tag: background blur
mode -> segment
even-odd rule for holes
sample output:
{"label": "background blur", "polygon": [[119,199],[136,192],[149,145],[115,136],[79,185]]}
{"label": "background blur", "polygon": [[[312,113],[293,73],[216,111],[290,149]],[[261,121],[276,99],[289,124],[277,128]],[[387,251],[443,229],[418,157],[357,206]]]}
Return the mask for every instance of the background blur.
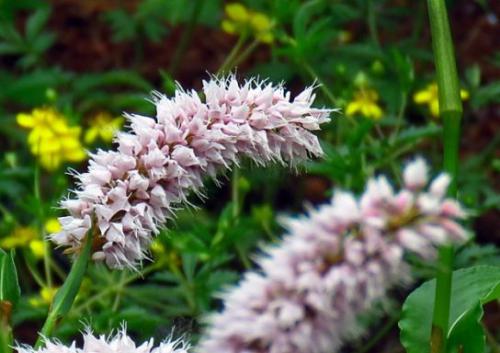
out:
{"label": "background blur", "polygon": [[[84,170],[86,163],[85,151],[112,147],[112,132],[124,128],[123,111],[154,116],[154,105],[147,100],[154,89],[171,96],[178,82],[186,89],[198,90],[210,74],[234,72],[242,80],[256,75],[276,83],[282,82],[294,93],[311,84],[317,85],[317,105],[342,108],[320,134],[327,158],[313,161],[296,172],[278,167],[262,170],[248,164],[236,175],[223,176],[221,188],[208,181],[207,201],[191,198],[198,207],[182,211],[154,243],[152,255],[160,265],[144,264],[143,273],[110,271],[99,265],[92,266],[72,312],[55,333],[65,340],[88,323],[99,332],[105,332],[126,320],[131,331],[141,338],[188,330],[196,340],[203,316],[221,306],[213,295],[239,279],[242,271],[253,267],[252,259],[259,246],[276,241],[283,232],[277,221],[280,215],[302,213],[305,204],[318,204],[328,199],[334,186],[360,192],[368,176],[385,171],[396,184],[401,165],[413,155],[423,155],[438,171],[441,164],[441,122],[438,117],[437,94],[425,1],[385,0],[262,0],[234,2],[215,0],[60,0],[50,1],[0,0],[0,247],[8,251],[14,248],[23,291],[22,307],[14,314],[17,339],[32,343],[56,288],[66,276],[69,262],[66,256],[43,241],[44,234],[57,231],[58,202],[74,184],[66,169]],[[448,1],[464,105],[459,199],[472,211],[470,226],[476,233],[475,241],[458,254],[456,267],[500,261],[500,175],[500,1],[460,0]],[[362,342],[354,342],[349,349],[362,353],[370,350],[398,352],[397,330],[393,326],[386,339],[365,349]],[[484,321],[495,336],[500,335],[500,308],[493,303]],[[397,299],[384,315],[394,321],[400,305]],[[426,278],[433,270],[421,263],[417,275]],[[234,201],[241,204],[241,212],[235,216],[232,211]]]}

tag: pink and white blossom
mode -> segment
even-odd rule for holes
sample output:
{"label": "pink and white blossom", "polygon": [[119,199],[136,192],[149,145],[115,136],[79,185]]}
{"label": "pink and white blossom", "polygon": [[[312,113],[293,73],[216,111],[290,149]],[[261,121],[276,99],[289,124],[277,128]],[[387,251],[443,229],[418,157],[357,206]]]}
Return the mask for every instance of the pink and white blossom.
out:
{"label": "pink and white blossom", "polygon": [[93,259],[103,260],[112,268],[134,267],[146,257],[152,238],[173,214],[173,210],[186,203],[189,192],[201,193],[204,177],[216,178],[219,172],[232,168],[243,158],[247,158],[259,165],[278,163],[294,166],[310,157],[322,156],[322,150],[317,138],[312,132],[319,129],[321,124],[328,122],[331,110],[311,107],[315,97],[312,86],[306,89],[293,99],[283,87],[251,80],[241,85],[231,76],[226,79],[213,79],[203,82],[203,101],[196,91],[186,92],[179,88],[172,99],[156,93],[154,99],[157,113],[155,118],[136,115],[128,115],[131,131],[118,134],[115,139],[117,150],[107,151],[100,150],[91,156],[88,171],[77,176],[79,184],[74,197],[61,202],[61,206],[69,212],[69,216],[61,218],[62,231],[49,236],[55,243],[66,248],[68,252],[79,252],[89,229],[93,226]]}
{"label": "pink and white blossom", "polygon": [[125,329],[121,329],[116,335],[106,336],[102,335],[98,337],[93,335],[90,331],[83,334],[83,347],[79,349],[74,341],[69,345],[65,345],[57,341],[51,340],[46,340],[42,348],[36,349],[29,346],[22,346],[16,347],[17,353],[188,353],[189,349],[189,344],[180,339],[175,340],[169,339],[165,340],[155,347],[153,339],[138,345],[128,336]]}
{"label": "pink and white blossom", "polygon": [[404,256],[405,252],[413,252],[427,259],[435,257],[435,246],[448,242],[460,243],[466,239],[466,232],[456,220],[465,216],[459,204],[444,197],[450,178],[442,175],[437,177],[427,190],[428,168],[423,159],[417,159],[406,166],[403,173],[405,186],[397,192],[383,175],[369,181],[364,193],[358,199],[348,192],[336,191],[330,203],[309,211],[309,215],[296,219],[288,219],[285,224],[289,232],[278,246],[267,249],[257,262],[261,270],[247,273],[238,286],[222,295],[225,310],[209,318],[209,326],[196,351],[202,353],[325,353],[337,351],[346,340],[357,338],[363,331],[357,320],[360,315],[387,296],[390,289],[408,283],[411,278]]}

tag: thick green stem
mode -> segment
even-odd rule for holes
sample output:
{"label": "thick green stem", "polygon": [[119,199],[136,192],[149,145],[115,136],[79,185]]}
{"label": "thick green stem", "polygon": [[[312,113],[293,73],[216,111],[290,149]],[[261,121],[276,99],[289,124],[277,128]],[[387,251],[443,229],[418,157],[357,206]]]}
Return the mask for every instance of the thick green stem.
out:
{"label": "thick green stem", "polygon": [[436,277],[436,286],[433,321],[430,346],[431,344],[431,353],[442,353],[446,352],[448,325],[450,310],[450,306],[452,279],[453,253],[453,247],[449,245],[447,246],[443,246],[439,249],[438,266]]}
{"label": "thick green stem", "polygon": [[57,292],[52,303],[46,320],[39,334],[35,347],[40,348],[44,339],[50,337],[57,322],[60,319],[69,312],[78,292],[85,274],[91,253],[93,229],[92,227],[87,234],[83,248],[78,257],[73,264],[71,270],[61,288]]}
{"label": "thick green stem", "polygon": [[[448,19],[445,0],[428,0],[428,8],[430,21],[439,95],[440,115],[444,124],[444,170],[451,176],[452,180],[449,191],[451,196],[456,196],[456,179],[458,172],[458,165],[460,130],[460,120],[462,113],[462,107],[452,39]],[[446,245],[439,249],[439,257],[432,330],[431,339],[431,353],[445,353],[447,349],[447,335],[448,331],[452,281],[453,249],[451,245]]]}

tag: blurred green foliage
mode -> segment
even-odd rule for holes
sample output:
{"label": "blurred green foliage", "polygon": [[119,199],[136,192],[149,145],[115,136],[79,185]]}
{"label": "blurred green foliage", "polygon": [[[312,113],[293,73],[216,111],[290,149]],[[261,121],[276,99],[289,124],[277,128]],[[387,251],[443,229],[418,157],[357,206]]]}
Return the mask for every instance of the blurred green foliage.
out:
{"label": "blurred green foliage", "polygon": [[[163,57],[178,57],[180,65],[191,65],[186,52],[198,46],[221,52],[218,58],[210,52],[200,54],[203,60],[194,63],[200,66],[215,61],[215,67],[237,68],[238,77],[257,75],[275,82],[284,82],[293,89],[307,85],[317,85],[318,104],[344,110],[357,92],[369,89],[377,92],[383,117],[379,120],[333,113],[331,122],[320,135],[325,154],[325,159],[312,161],[296,172],[277,168],[263,171],[246,164],[237,178],[221,177],[222,187],[208,181],[205,204],[193,196],[192,203],[200,207],[180,211],[158,238],[151,255],[156,261],[145,263],[141,272],[113,272],[100,265],[92,265],[71,311],[58,327],[56,334],[63,339],[73,336],[86,321],[98,332],[106,332],[126,321],[130,330],[140,337],[165,336],[174,328],[180,332],[189,329],[195,339],[203,318],[222,304],[216,295],[239,280],[243,271],[253,267],[254,253],[278,240],[283,232],[277,221],[280,215],[300,212],[304,203],[327,200],[332,185],[360,192],[367,178],[384,171],[392,175],[396,184],[399,167],[409,156],[424,155],[439,171],[441,163],[441,122],[431,117],[426,107],[415,104],[412,96],[434,80],[424,1],[398,6],[388,0],[327,1],[323,0],[259,0],[242,2],[250,9],[264,13],[273,23],[273,44],[255,43],[249,38],[232,37],[221,30],[221,22],[225,17],[223,1],[153,0],[137,1],[133,9],[117,6],[101,11],[92,24],[106,29],[107,37],[100,40],[128,47],[131,55],[121,67],[99,70],[73,70],[56,61],[60,36],[64,35],[60,13],[47,3],[29,0],[0,2],[0,214],[0,239],[9,237],[18,226],[34,226],[43,237],[43,225],[47,219],[62,215],[56,204],[74,185],[62,166],[56,172],[37,171],[37,160],[30,154],[25,132],[16,124],[16,114],[42,106],[54,106],[72,124],[86,130],[93,115],[102,110],[118,116],[124,111],[153,116],[155,107],[148,101],[150,91],[157,89],[172,95],[179,70],[157,65],[151,70],[138,70],[148,64],[151,45]],[[42,288],[60,286],[67,272],[69,259],[56,248],[49,252],[49,270],[25,247],[14,249],[23,294],[14,312],[15,330],[25,326],[35,332],[46,315],[48,304],[40,293]],[[475,216],[500,206],[500,197],[492,181],[500,173],[498,153],[500,137],[482,140],[481,147],[467,151],[461,165],[459,198]],[[481,67],[476,64],[459,70],[463,86],[471,95],[465,103],[464,130],[474,127],[481,115],[500,100],[500,82],[483,76]],[[457,266],[491,263],[499,259],[498,247],[472,243],[459,252]],[[91,150],[111,147],[102,141],[85,147]],[[396,30],[405,22],[412,23],[407,34]],[[64,165],[81,171],[86,167],[84,163]],[[426,264],[420,264],[420,275],[427,276]],[[172,40],[180,44],[166,48],[161,45]],[[40,198],[35,196],[34,184],[40,185]],[[498,51],[490,60],[498,66]],[[234,199],[231,190],[238,190],[238,199]],[[196,82],[207,77],[195,77]]]}

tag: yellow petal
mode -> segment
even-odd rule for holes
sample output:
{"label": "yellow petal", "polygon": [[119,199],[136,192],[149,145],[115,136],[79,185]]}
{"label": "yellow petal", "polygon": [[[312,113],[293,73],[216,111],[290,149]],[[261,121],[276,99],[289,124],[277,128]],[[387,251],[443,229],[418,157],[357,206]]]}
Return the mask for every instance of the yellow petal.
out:
{"label": "yellow petal", "polygon": [[237,29],[234,23],[230,21],[226,20],[223,20],[222,23],[221,28],[222,26],[223,31],[229,34],[235,34],[237,33]]}
{"label": "yellow petal", "polygon": [[228,17],[233,20],[233,21],[242,23],[248,21],[249,15],[249,13],[245,6],[239,3],[230,3],[225,6],[225,11]]}
{"label": "yellow petal", "polygon": [[59,155],[55,154],[45,154],[40,156],[40,163],[42,167],[49,171],[53,171],[59,167],[61,163],[61,158]]}
{"label": "yellow petal", "polygon": [[16,119],[17,123],[22,127],[26,128],[30,128],[34,127],[34,121],[35,123],[33,116],[28,114],[23,113],[19,113],[18,115],[17,113]]}
{"label": "yellow petal", "polygon": [[165,253],[165,249],[162,243],[162,242],[157,239],[151,243],[151,249],[156,255],[160,255]]}
{"label": "yellow petal", "polygon": [[90,128],[85,132],[84,141],[87,144],[92,144],[96,139],[99,133],[99,132],[97,128]]}
{"label": "yellow petal", "polygon": [[58,289],[59,288],[49,287],[45,287],[41,289],[40,294],[41,297],[45,303],[50,304],[52,301]]}
{"label": "yellow petal", "polygon": [[265,32],[267,33],[259,34],[257,37],[258,40],[263,43],[269,44],[273,43],[274,39],[274,37],[272,33],[270,32]]}
{"label": "yellow petal", "polygon": [[270,19],[265,14],[261,13],[256,13],[251,16],[250,23],[253,29],[257,32],[265,32],[269,31],[272,27],[272,23]]}
{"label": "yellow petal", "polygon": [[40,142],[38,146],[39,150],[38,154],[49,154],[60,153],[62,146],[61,141],[59,140],[52,140],[42,139],[44,140],[40,140]]}
{"label": "yellow petal", "polygon": [[60,223],[57,218],[49,218],[45,223],[45,228],[46,232],[50,234],[59,232],[61,230],[61,226]]}
{"label": "yellow petal", "polygon": [[43,301],[41,299],[34,297],[31,298],[30,297],[28,301],[31,306],[35,307],[39,307],[43,305]]}
{"label": "yellow petal", "polygon": [[423,104],[428,102],[432,99],[432,95],[430,91],[428,90],[422,90],[417,92],[416,92],[413,97],[414,102],[418,104]]}
{"label": "yellow petal", "polygon": [[30,133],[28,136],[28,143],[31,145],[40,144],[42,140],[43,141],[46,140],[50,141],[54,139],[54,134],[51,130],[44,128],[34,128]]}
{"label": "yellow petal", "polygon": [[108,143],[112,141],[114,135],[115,129],[111,128],[107,128],[102,130],[101,130],[100,134],[101,138],[104,142],[108,142]]}
{"label": "yellow petal", "polygon": [[38,239],[36,240],[34,240],[29,243],[29,247],[34,256],[38,259],[40,259],[44,257],[45,253],[45,245],[43,241]]}
{"label": "yellow petal", "polygon": [[460,96],[462,100],[467,100],[469,97],[469,92],[467,90],[461,89],[460,92]]}
{"label": "yellow petal", "polygon": [[76,148],[73,150],[66,151],[64,156],[67,161],[74,162],[79,162],[85,160],[87,157],[86,151],[81,148]]}
{"label": "yellow petal", "polygon": [[361,111],[363,116],[369,118],[371,115],[371,104],[366,104],[366,103],[361,105]]}
{"label": "yellow petal", "polygon": [[430,112],[433,117],[439,117],[439,100],[437,99],[432,100],[434,101],[429,102],[429,106]]}
{"label": "yellow petal", "polygon": [[63,137],[60,139],[61,147],[64,150],[70,150],[75,149],[80,147],[80,142],[79,140],[72,137]]}
{"label": "yellow petal", "polygon": [[375,120],[380,120],[382,116],[383,113],[381,108],[377,105],[376,104],[372,104],[369,109],[369,116],[367,117],[370,117]]}
{"label": "yellow petal", "polygon": [[112,120],[112,125],[116,128],[118,129],[122,127],[124,122],[124,118],[120,116],[118,116]]}
{"label": "yellow petal", "polygon": [[360,103],[356,101],[353,101],[349,103],[346,108],[346,115],[351,116],[357,113],[361,108]]}

